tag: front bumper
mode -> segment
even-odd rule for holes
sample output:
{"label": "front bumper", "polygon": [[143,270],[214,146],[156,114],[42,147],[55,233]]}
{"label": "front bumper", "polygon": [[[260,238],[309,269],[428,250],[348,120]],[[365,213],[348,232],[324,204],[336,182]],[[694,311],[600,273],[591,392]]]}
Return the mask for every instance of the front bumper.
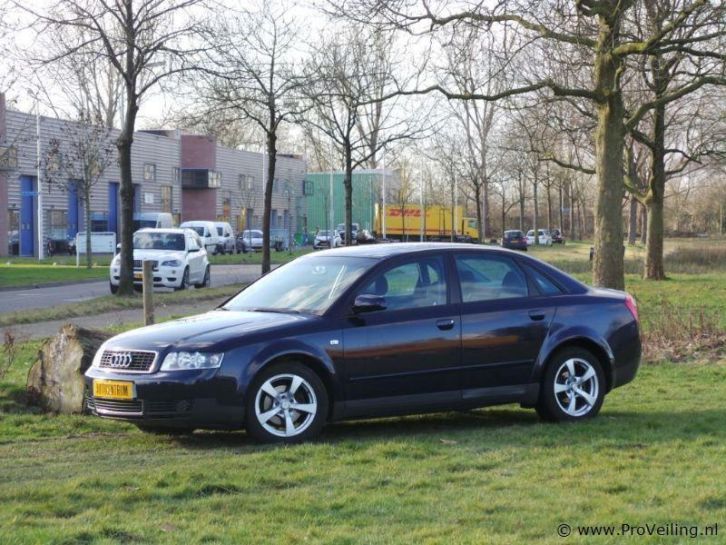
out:
{"label": "front bumper", "polygon": [[[153,287],[174,288],[181,286],[184,269],[184,267],[159,267],[153,271]],[[120,281],[120,271],[117,267],[111,270],[110,281],[112,285],[119,285]],[[142,271],[139,269],[134,269],[134,284],[137,286],[142,286]]]}
{"label": "front bumper", "polygon": [[[189,371],[166,373],[136,374],[124,373],[108,373],[95,369],[90,369],[85,376],[85,397],[87,410],[96,416],[153,426],[219,429],[238,429],[244,426],[244,404],[242,396],[238,394],[236,382],[227,377],[217,377],[215,370]],[[134,382],[134,398],[128,401],[93,397],[93,379]]]}

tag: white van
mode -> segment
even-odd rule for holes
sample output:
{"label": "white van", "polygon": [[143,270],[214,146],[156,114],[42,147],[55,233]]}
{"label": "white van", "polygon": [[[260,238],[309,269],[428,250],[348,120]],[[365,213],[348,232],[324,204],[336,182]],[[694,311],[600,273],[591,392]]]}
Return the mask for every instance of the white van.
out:
{"label": "white van", "polygon": [[208,254],[217,254],[218,250],[219,238],[217,234],[217,229],[215,223],[211,221],[194,220],[196,221],[188,221],[181,223],[180,228],[186,228],[194,230],[199,235],[203,242]]}
{"label": "white van", "polygon": [[214,222],[217,230],[217,236],[219,237],[218,244],[218,251],[225,255],[225,253],[234,254],[236,247],[236,242],[234,233],[231,225],[227,222]]}
{"label": "white van", "polygon": [[174,221],[171,213],[161,212],[137,212],[133,214],[133,232],[143,228],[164,228],[166,229],[174,227]]}

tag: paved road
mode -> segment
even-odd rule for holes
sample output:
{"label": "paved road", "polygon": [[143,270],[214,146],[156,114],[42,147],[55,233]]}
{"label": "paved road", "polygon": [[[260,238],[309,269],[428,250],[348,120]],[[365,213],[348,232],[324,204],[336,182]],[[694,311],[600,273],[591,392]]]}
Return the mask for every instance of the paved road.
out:
{"label": "paved road", "polygon": [[[86,300],[109,294],[109,287],[107,279],[103,281],[71,284],[61,286],[16,290],[0,291],[0,313],[20,310],[44,308]],[[260,265],[212,265],[212,286],[219,286],[249,283],[260,276]]]}

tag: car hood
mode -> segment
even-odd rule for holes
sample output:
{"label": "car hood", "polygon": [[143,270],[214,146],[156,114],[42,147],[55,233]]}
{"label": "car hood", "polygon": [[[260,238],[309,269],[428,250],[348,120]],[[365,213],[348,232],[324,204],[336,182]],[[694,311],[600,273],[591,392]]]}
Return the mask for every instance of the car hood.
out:
{"label": "car hood", "polygon": [[171,259],[177,259],[184,260],[186,253],[185,251],[155,250],[148,250],[134,249],[133,256],[134,260],[155,260],[159,261]]}
{"label": "car hood", "polygon": [[285,331],[319,319],[318,316],[270,312],[233,311],[216,310],[205,313],[141,328],[124,333],[114,337],[107,342],[106,348],[142,349],[162,351],[172,346],[183,349],[194,350],[225,350],[231,347],[259,341],[262,335],[273,330],[276,336]]}

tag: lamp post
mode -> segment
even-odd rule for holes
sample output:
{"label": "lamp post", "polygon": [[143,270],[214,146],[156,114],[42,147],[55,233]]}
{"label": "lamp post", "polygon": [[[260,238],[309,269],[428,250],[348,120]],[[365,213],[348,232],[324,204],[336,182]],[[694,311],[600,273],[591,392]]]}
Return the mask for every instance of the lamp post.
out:
{"label": "lamp post", "polygon": [[39,109],[39,100],[37,92],[30,89],[27,90],[33,97],[35,101],[36,127],[36,183],[37,209],[37,232],[38,254],[38,261],[44,260],[44,232],[43,211],[42,190],[41,167],[41,121]]}

